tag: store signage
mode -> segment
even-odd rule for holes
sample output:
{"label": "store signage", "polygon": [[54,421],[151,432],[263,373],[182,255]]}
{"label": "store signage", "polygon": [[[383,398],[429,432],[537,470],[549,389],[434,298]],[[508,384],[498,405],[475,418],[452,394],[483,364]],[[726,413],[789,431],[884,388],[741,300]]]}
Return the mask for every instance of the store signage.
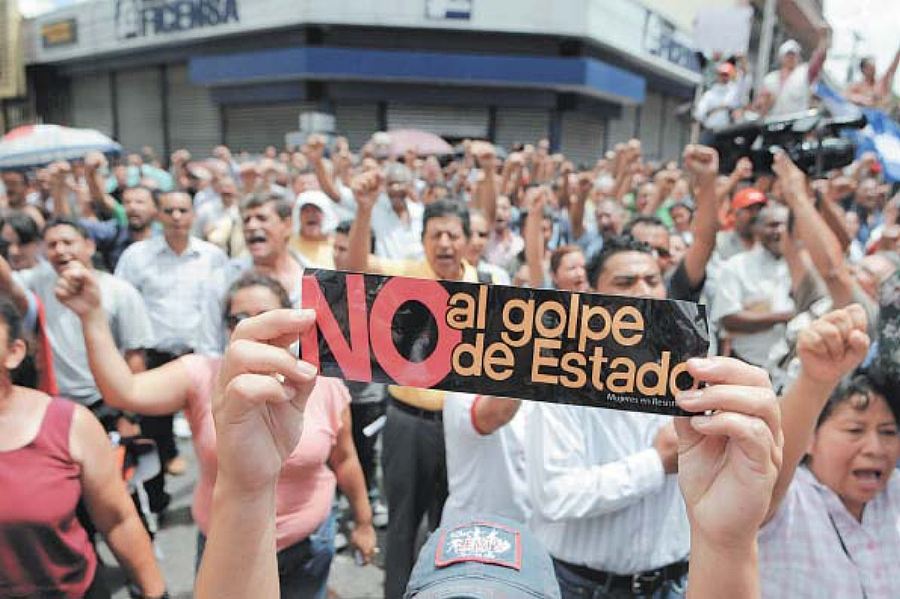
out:
{"label": "store signage", "polygon": [[73,18],[64,20],[52,22],[41,25],[41,34],[42,46],[45,48],[52,48],[64,46],[77,43],[78,39],[77,32],[77,20]]}
{"label": "store signage", "polygon": [[650,54],[660,57],[672,63],[694,71],[700,71],[690,38],[679,32],[670,21],[648,9],[645,16],[643,43],[644,50]]}
{"label": "store signage", "polygon": [[238,0],[116,0],[115,9],[115,17],[116,35],[118,39],[132,39],[217,26],[239,21]]}

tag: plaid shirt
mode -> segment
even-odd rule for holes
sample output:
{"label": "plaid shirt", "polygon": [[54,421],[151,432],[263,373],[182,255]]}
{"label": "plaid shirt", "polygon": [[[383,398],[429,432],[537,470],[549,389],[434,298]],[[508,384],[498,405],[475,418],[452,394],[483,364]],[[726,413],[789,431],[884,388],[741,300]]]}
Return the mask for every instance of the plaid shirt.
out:
{"label": "plaid shirt", "polygon": [[837,494],[819,482],[807,468],[800,466],[776,515],[761,531],[759,537],[760,574],[763,598],[794,599],[832,597],[844,599],[895,599],[900,596],[900,478],[895,472],[889,481],[886,489],[865,506],[861,524],[847,511]]}

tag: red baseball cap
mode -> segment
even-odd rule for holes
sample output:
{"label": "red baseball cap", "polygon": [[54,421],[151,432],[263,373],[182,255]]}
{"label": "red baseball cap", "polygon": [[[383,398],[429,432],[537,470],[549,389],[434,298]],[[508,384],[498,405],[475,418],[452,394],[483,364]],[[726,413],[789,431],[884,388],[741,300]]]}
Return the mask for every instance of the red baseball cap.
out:
{"label": "red baseball cap", "polygon": [[734,196],[731,203],[732,209],[737,210],[744,209],[757,204],[763,204],[767,203],[767,199],[764,193],[754,188],[744,188],[736,194]]}

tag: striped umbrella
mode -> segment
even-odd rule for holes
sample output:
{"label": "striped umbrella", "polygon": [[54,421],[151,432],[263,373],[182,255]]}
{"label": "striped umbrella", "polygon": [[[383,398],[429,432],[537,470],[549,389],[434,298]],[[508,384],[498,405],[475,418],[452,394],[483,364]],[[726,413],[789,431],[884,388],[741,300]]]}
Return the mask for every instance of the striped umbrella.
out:
{"label": "striped umbrella", "polygon": [[95,130],[70,128],[57,125],[42,125],[21,126],[12,130],[0,139],[0,169],[17,169],[41,166],[57,160],[75,160],[83,158],[85,154],[91,151],[99,151],[105,154],[119,155],[122,151],[121,146],[105,135]]}

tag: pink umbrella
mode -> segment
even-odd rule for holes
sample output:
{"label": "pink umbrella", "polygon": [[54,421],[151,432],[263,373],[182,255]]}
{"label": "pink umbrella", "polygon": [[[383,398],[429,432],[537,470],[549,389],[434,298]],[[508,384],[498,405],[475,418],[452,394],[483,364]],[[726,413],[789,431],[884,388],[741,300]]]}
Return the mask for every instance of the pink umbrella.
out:
{"label": "pink umbrella", "polygon": [[413,129],[399,129],[387,131],[391,141],[390,150],[392,155],[400,156],[411,150],[420,156],[431,155],[444,155],[453,153],[453,147],[438,135],[425,131]]}

